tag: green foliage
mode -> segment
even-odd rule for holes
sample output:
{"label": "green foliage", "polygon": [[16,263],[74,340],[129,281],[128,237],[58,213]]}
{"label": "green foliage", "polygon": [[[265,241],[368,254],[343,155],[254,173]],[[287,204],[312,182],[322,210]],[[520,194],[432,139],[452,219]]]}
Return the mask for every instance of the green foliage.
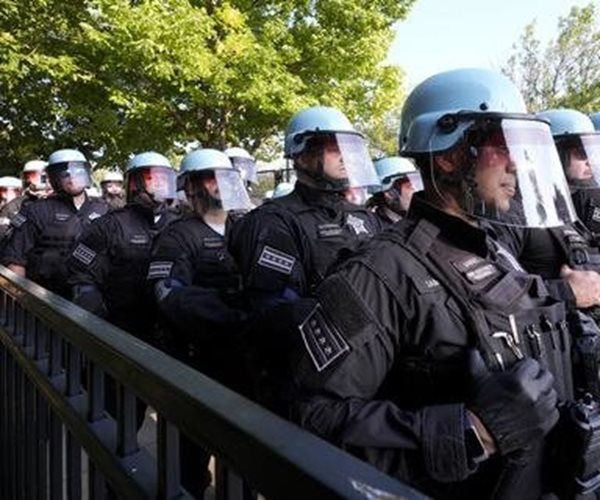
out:
{"label": "green foliage", "polygon": [[573,7],[567,16],[560,18],[558,25],[558,36],[543,48],[535,34],[535,22],[528,25],[518,43],[513,46],[513,52],[502,71],[514,80],[522,91],[529,110],[533,112],[551,108],[565,107],[577,109],[584,112],[592,112],[600,110],[600,26],[598,8],[593,2],[582,8]]}
{"label": "green foliage", "polygon": [[377,130],[401,101],[402,72],[382,65],[392,38],[392,23],[405,16],[414,0],[310,0],[271,1],[241,0],[0,0],[0,150],[3,171],[14,172],[29,158],[45,156],[58,147],[78,147],[88,154],[99,153],[101,165],[123,165],[129,153],[153,149],[173,157],[182,153],[182,145],[192,141],[219,148],[237,144],[272,158],[277,152],[273,145],[292,114],[303,107],[318,104],[339,106],[365,130]]}

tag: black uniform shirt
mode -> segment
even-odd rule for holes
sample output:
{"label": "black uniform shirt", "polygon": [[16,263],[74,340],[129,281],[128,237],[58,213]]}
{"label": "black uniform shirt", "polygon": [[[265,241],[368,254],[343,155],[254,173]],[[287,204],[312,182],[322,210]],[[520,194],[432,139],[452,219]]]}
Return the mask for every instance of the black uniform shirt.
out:
{"label": "black uniform shirt", "polygon": [[[487,228],[476,227],[427,205],[416,196],[407,217],[360,248],[355,256],[342,263],[317,289],[317,298],[291,328],[295,345],[287,364],[292,367],[292,415],[302,426],[357,454],[383,470],[407,481],[437,498],[484,498],[490,495],[501,475],[498,456],[481,464],[476,475],[467,461],[464,439],[464,406],[469,384],[464,356],[473,345],[479,345],[490,369],[501,369],[518,360],[502,341],[490,337],[493,331],[511,331],[508,314],[513,312],[520,332],[546,314],[555,326],[564,318],[563,306],[545,295],[542,281],[520,271],[515,260],[490,237]],[[539,496],[541,486],[538,468],[531,472],[534,478],[522,498]],[[485,321],[471,312],[473,306],[483,313]]]}
{"label": "black uniform shirt", "polygon": [[153,299],[146,294],[146,279],[153,240],[176,216],[167,211],[157,217],[152,210],[131,203],[124,208],[113,210],[86,228],[68,261],[69,285],[95,285],[100,291],[108,312],[107,319],[118,326],[133,334],[140,336],[150,334],[149,330],[152,326],[151,314]]}
{"label": "black uniform shirt", "polygon": [[71,199],[66,199],[55,195],[25,205],[22,209],[11,221],[14,230],[4,250],[2,261],[4,265],[15,264],[26,267],[26,276],[49,289],[70,298],[70,290],[66,283],[67,275],[65,262],[84,227],[107,212],[108,208],[104,201],[86,199],[80,208],[76,209]]}
{"label": "black uniform shirt", "polygon": [[346,252],[350,252],[362,241],[369,239],[381,229],[380,224],[372,213],[365,208],[348,203],[337,193],[327,193],[310,188],[297,182],[295,189],[290,195],[268,201],[247,215],[233,226],[229,247],[240,268],[244,281],[244,285],[250,299],[259,308],[268,307],[281,298],[311,295],[313,287],[321,281],[330,265]]}

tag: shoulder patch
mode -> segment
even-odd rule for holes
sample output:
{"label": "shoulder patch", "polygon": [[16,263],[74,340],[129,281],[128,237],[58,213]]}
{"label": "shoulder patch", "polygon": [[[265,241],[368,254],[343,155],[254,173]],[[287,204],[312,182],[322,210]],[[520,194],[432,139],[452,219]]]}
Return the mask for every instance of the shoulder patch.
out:
{"label": "shoulder patch", "polygon": [[332,322],[328,320],[322,309],[321,305],[317,304],[313,310],[298,328],[301,334],[304,344],[317,371],[321,372],[337,359],[346,353],[350,351],[350,347],[346,340],[341,333]]}
{"label": "shoulder patch", "polygon": [[440,282],[428,274],[427,276],[411,278],[414,285],[416,287],[420,294],[424,294],[431,293],[438,291],[442,289]]}
{"label": "shoulder patch", "polygon": [[155,279],[166,278],[170,276],[170,273],[173,266],[173,262],[169,261],[156,261],[150,263],[147,278],[148,280]]}
{"label": "shoulder patch", "polygon": [[265,245],[260,255],[258,262],[259,265],[279,272],[287,275],[291,274],[294,265],[297,259],[293,256]]}
{"label": "shoulder patch", "polygon": [[91,249],[85,245],[81,243],[79,243],[73,252],[73,257],[78,260],[82,263],[86,265],[86,266],[91,264],[97,255],[96,252]]}
{"label": "shoulder patch", "polygon": [[27,221],[27,218],[19,212],[11,219],[11,223],[14,227],[19,228]]}
{"label": "shoulder patch", "polygon": [[222,248],[224,247],[224,240],[223,238],[213,237],[207,237],[202,239],[202,244],[203,248],[211,249]]}

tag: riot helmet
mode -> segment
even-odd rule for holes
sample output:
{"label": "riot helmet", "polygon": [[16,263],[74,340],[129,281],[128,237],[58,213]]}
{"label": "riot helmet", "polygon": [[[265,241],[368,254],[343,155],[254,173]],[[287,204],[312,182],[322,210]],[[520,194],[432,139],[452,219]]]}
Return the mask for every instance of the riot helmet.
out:
{"label": "riot helmet", "polygon": [[176,195],[176,174],[169,161],[166,157],[159,153],[150,151],[136,154],[128,163],[125,175],[125,182],[126,198],[128,203],[134,202],[148,206],[156,207],[174,199]]}
{"label": "riot helmet", "polygon": [[241,147],[226,148],[224,152],[229,158],[234,168],[239,171],[243,181],[248,186],[252,184],[258,184],[258,177],[256,161],[250,153]]}
{"label": "riot helmet", "polygon": [[600,132],[600,112],[595,112],[597,113],[592,113],[590,116],[590,118],[593,124],[596,131]]}
{"label": "riot helmet", "polygon": [[401,115],[400,146],[401,155],[415,159],[424,179],[427,194],[467,218],[481,218],[508,225],[531,227],[553,227],[572,222],[575,216],[568,188],[548,123],[527,113],[521,93],[508,78],[497,72],[485,69],[460,69],[437,74],[427,79],[415,88],[407,98]]}
{"label": "riot helmet", "polygon": [[382,186],[370,191],[374,196],[373,205],[384,205],[400,215],[404,215],[408,210],[413,194],[423,189],[423,182],[420,174],[411,160],[404,158],[395,156],[391,157],[386,157],[375,160],[375,168]]}
{"label": "riot helmet", "polygon": [[585,114],[573,109],[552,109],[537,114],[538,118],[548,121],[561,160],[568,183],[573,189],[597,189],[600,185],[600,133],[596,132],[592,120]]}
{"label": "riot helmet", "polygon": [[178,176],[178,189],[184,190],[189,201],[197,212],[204,213],[210,209],[222,209],[226,211],[235,210],[247,210],[252,206],[243,181],[240,172],[234,168],[228,156],[222,151],[207,148],[193,151],[189,153],[183,158]]}
{"label": "riot helmet", "polygon": [[40,192],[48,190],[50,186],[49,185],[46,172],[47,162],[40,160],[32,160],[25,163],[22,172],[22,183],[23,189],[33,192]]}
{"label": "riot helmet", "polygon": [[90,165],[86,158],[80,151],[73,149],[62,149],[52,153],[49,157],[46,172],[51,185],[55,193],[61,196],[73,197],[78,196],[83,193],[85,189],[91,186],[91,182]]}
{"label": "riot helmet", "polygon": [[124,179],[123,174],[119,171],[107,171],[103,176],[100,185],[102,192],[102,196],[120,196],[123,191],[123,187]]}
{"label": "riot helmet", "polygon": [[16,177],[9,176],[0,177],[0,203],[5,204],[11,201],[20,195],[22,190],[22,183],[20,179]]}
{"label": "riot helmet", "polygon": [[323,191],[344,192],[350,188],[374,186],[379,184],[364,136],[354,128],[346,116],[336,108],[318,106],[303,110],[294,115],[288,124],[285,136],[284,152],[286,158],[292,159],[300,182],[311,185]]}
{"label": "riot helmet", "polygon": [[280,182],[274,189],[271,196],[273,198],[279,198],[285,196],[289,194],[294,190],[294,186],[292,183],[284,182]]}

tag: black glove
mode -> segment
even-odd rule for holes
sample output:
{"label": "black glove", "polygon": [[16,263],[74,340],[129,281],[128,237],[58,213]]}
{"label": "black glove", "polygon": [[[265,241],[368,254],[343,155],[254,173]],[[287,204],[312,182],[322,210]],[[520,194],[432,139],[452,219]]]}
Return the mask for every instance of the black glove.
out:
{"label": "black glove", "polygon": [[519,450],[524,450],[547,434],[558,421],[559,413],[556,407],[557,395],[553,385],[554,380],[550,372],[546,370],[534,359],[528,358],[517,362],[509,370],[502,372],[489,372],[478,350],[472,350],[469,356],[469,369],[473,380],[467,405],[468,409],[477,415],[484,425],[493,436],[500,454],[504,455]]}
{"label": "black glove", "polygon": [[102,294],[95,285],[89,284],[77,285],[73,286],[73,302],[80,307],[98,316],[105,318],[107,315],[107,311],[104,302]]}

